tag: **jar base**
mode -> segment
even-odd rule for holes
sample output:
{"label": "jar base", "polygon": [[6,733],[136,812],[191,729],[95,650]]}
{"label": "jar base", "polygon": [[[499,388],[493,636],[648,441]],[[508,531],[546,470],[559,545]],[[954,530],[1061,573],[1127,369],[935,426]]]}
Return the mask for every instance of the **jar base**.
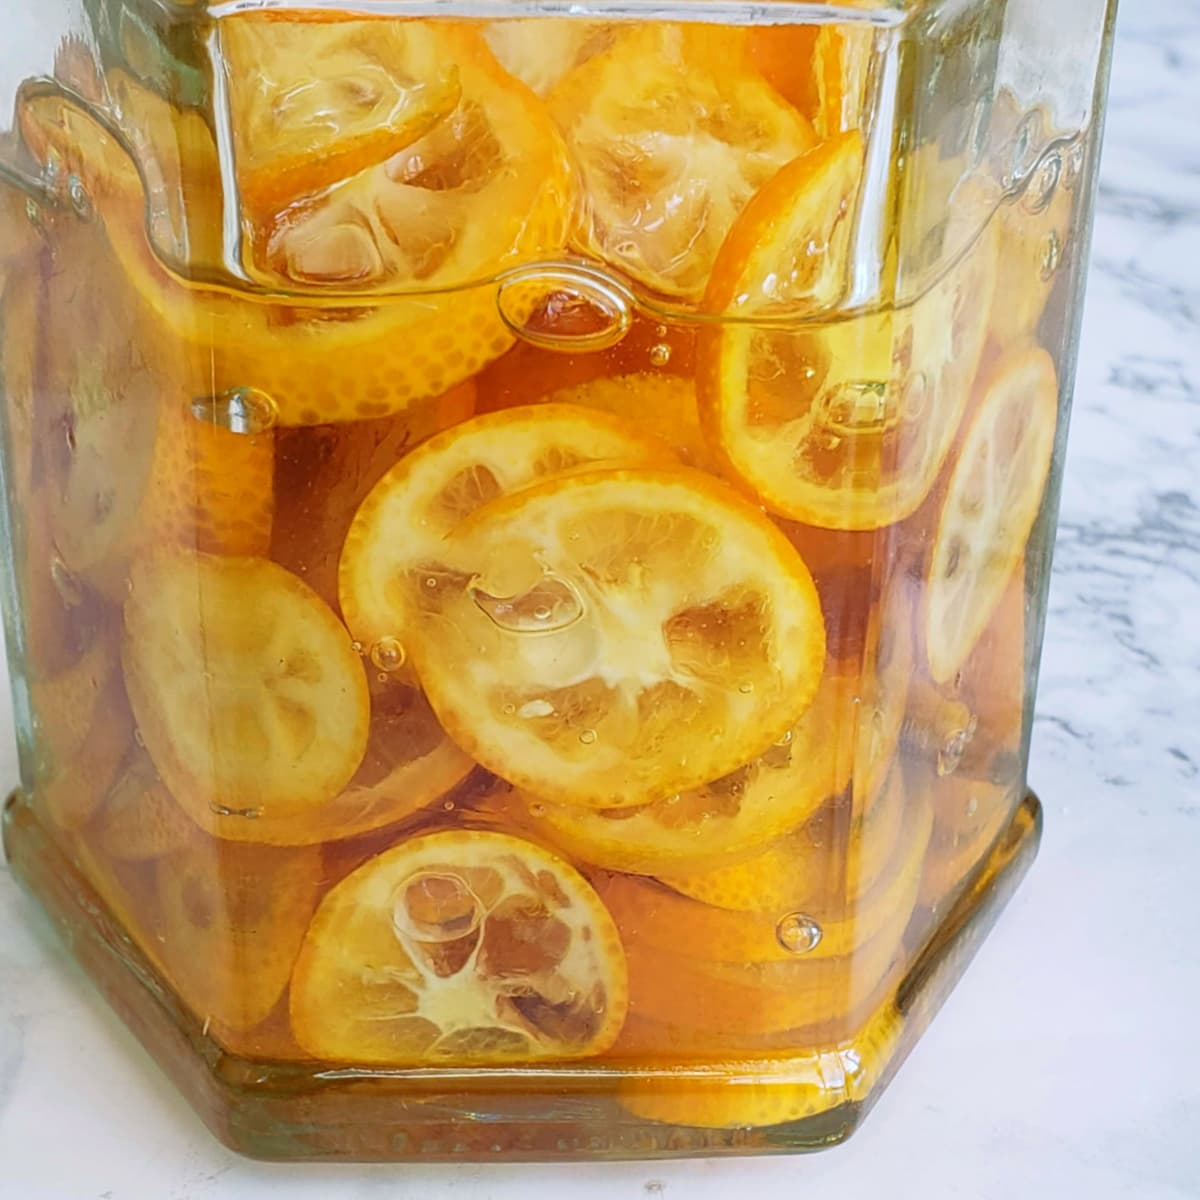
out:
{"label": "jar base", "polygon": [[48,913],[65,944],[110,1004],[222,1143],[244,1155],[263,1160],[422,1161],[523,1161],[626,1160],[811,1151],[840,1143],[854,1132],[954,986],[1036,855],[1042,828],[1042,806],[1031,791],[952,905],[939,914],[907,972],[856,1031],[817,1053],[759,1064],[713,1062],[687,1067],[552,1065],[526,1070],[374,1069],[264,1060],[230,1054],[163,979],[41,821],[21,791],[10,795],[3,814],[4,847],[15,876]]}

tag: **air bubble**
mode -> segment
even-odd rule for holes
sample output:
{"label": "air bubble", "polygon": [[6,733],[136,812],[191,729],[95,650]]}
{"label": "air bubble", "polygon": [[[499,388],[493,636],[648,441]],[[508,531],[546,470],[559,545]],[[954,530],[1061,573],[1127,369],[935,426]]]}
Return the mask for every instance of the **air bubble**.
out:
{"label": "air bubble", "polygon": [[591,745],[595,743],[597,739],[597,734],[595,730],[590,729],[586,729],[580,732],[578,739],[581,744],[587,745]]}
{"label": "air bubble", "polygon": [[627,333],[632,323],[631,300],[621,285],[595,268],[563,263],[538,263],[514,269],[502,281],[497,293],[497,305],[501,318],[516,336],[536,347],[569,353],[605,349],[618,343]]}
{"label": "air bubble", "polygon": [[569,583],[556,577],[548,575],[526,592],[514,596],[497,597],[484,590],[474,580],[468,587],[468,593],[475,604],[497,626],[509,632],[527,634],[559,632],[573,625],[584,616],[583,601]]}
{"label": "air bubble", "polygon": [[443,802],[442,807],[445,812],[453,812],[457,804],[452,800],[447,800]]}
{"label": "air bubble", "polygon": [[83,220],[90,220],[94,213],[92,201],[83,182],[77,175],[71,175],[68,180],[67,191],[68,199],[72,208],[78,217]]}
{"label": "air bubble", "polygon": [[554,706],[547,700],[539,698],[528,701],[517,710],[517,715],[524,719],[535,719],[553,715],[555,711]]}
{"label": "air bubble", "polygon": [[670,362],[671,356],[671,350],[670,346],[664,343],[659,343],[650,348],[649,357],[652,364],[657,367],[664,367]]}
{"label": "air bubble", "polygon": [[810,952],[818,946],[822,937],[822,929],[816,920],[804,913],[790,913],[781,918],[776,929],[777,938],[782,948],[790,953],[803,954]]}
{"label": "air bubble", "polygon": [[1061,264],[1062,256],[1062,243],[1058,231],[1052,230],[1048,235],[1042,248],[1041,263],[1041,277],[1044,282],[1049,282],[1057,271]]}
{"label": "air bubble", "polygon": [[384,636],[370,648],[370,659],[380,671],[386,673],[393,672],[401,668],[406,660],[406,652],[403,646],[397,638],[390,636]]}
{"label": "air bubble", "polygon": [[516,706],[510,702],[503,705],[502,712],[505,715],[510,716],[515,714],[516,710]]}
{"label": "air bubble", "polygon": [[544,816],[546,811],[546,806],[541,803],[534,803],[530,805],[528,810],[532,816],[539,818]]}
{"label": "air bubble", "polygon": [[232,433],[253,435],[265,433],[277,425],[278,415],[275,404],[269,395],[257,389],[248,387],[234,387],[214,396],[195,399],[191,405],[191,412],[194,418]]}
{"label": "air bubble", "polygon": [[362,642],[357,640],[351,642],[351,647],[354,653],[361,656],[364,652],[365,648]]}
{"label": "air bubble", "polygon": [[752,694],[754,690],[754,684],[750,682],[744,682],[738,685],[738,690],[740,694],[747,695]]}

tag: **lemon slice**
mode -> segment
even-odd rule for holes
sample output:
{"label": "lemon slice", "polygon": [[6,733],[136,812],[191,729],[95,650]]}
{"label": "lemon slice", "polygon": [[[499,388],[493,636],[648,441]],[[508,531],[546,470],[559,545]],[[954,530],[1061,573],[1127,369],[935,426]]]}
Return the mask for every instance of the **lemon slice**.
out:
{"label": "lemon slice", "polygon": [[[787,1039],[787,1048],[773,1057],[745,1061],[744,1041],[735,1053],[741,1061],[735,1076],[723,1065],[714,1070],[629,1078],[620,1089],[620,1104],[635,1116],[667,1124],[712,1129],[760,1128],[798,1121],[846,1104],[862,1101],[875,1088],[894,1059],[903,1029],[902,1019],[890,1001],[883,1003],[857,1033],[830,1045],[828,1039],[808,1038],[817,1044],[808,1049],[796,1034]],[[686,1056],[688,1047],[695,1044],[695,1034],[688,1030],[681,1039],[670,1026],[646,1022],[646,1041],[667,1053]]]}
{"label": "lemon slice", "polygon": [[281,998],[316,904],[322,872],[319,854],[314,849],[285,849],[240,845],[208,838],[193,829],[191,842],[184,849],[158,860],[155,870],[154,918],[159,934],[150,949],[179,995],[207,1028],[209,1021],[232,1030],[248,1029],[265,1019]]}
{"label": "lemon slice", "polygon": [[1019,565],[1041,504],[1052,460],[1057,426],[1058,381],[1052,358],[1041,348],[1018,347],[995,364],[982,386],[982,396],[965,434],[947,486],[927,575],[924,631],[931,675],[940,682],[950,679],[971,653]]}
{"label": "lemon slice", "polygon": [[[795,863],[797,876],[808,866],[824,888],[806,910],[736,911],[691,900],[655,882],[617,873],[597,881],[597,888],[625,937],[626,945],[655,949],[706,964],[782,963],[793,969],[798,963],[845,956],[876,936],[906,903],[910,911],[933,824],[928,803],[922,802],[907,808],[899,851],[887,856],[887,846],[855,853],[842,838],[827,844],[822,857],[802,856]],[[815,944],[799,947],[788,923],[802,917],[817,927]],[[883,878],[859,876],[866,869],[877,870],[880,856],[892,859]],[[902,795],[892,799],[904,809]]]}
{"label": "lemon slice", "polygon": [[764,82],[750,63],[744,30],[656,22],[623,32],[608,51],[594,57],[566,77],[548,98],[548,105],[572,151],[581,176],[587,207],[576,236],[580,249],[600,257],[659,293],[695,300],[701,299],[720,245],[748,199],[786,163],[815,144],[810,124]]}
{"label": "lemon slice", "polygon": [[849,783],[853,754],[851,734],[839,727],[854,688],[849,676],[825,675],[810,708],[775,746],[730,774],[698,787],[642,806],[599,810],[547,801],[538,796],[520,793],[513,798],[517,819],[577,860],[615,870],[651,874],[698,871],[745,857],[806,820],[828,797],[840,795]]}
{"label": "lemon slice", "polygon": [[[710,441],[721,448],[728,470],[754,492],[771,511],[814,525],[845,530],[871,530],[909,516],[929,493],[953,443],[984,348],[996,267],[996,230],[989,224],[968,249],[919,300],[904,309],[805,325],[727,323],[707,340],[698,377],[702,416]],[[861,137],[852,132],[824,144],[789,166],[755,197],[730,235],[715,266],[706,305],[719,312],[732,308],[749,317],[802,317],[833,303],[844,283],[850,217],[861,168]]]}
{"label": "lemon slice", "polygon": [[302,820],[341,791],[362,761],[368,734],[369,703],[365,673],[345,631],[328,608],[304,583],[274,563],[259,559],[176,554],[145,560],[135,567],[125,608],[125,633],[122,655],[126,684],[142,738],[164,782],[188,814],[204,828],[219,835],[253,839],[255,824]]}
{"label": "lemon slice", "polygon": [[401,460],[370,492],[355,516],[345,540],[339,575],[341,611],[355,638],[367,648],[394,642],[403,645],[414,616],[413,592],[419,593],[437,576],[447,535],[482,504],[521,489],[540,479],[588,463],[630,464],[671,461],[667,448],[613,418],[575,407],[557,405],[511,409],[463,423],[432,439]]}
{"label": "lemon slice", "polygon": [[317,1058],[366,1064],[464,1065],[580,1058],[602,1053],[616,1038],[626,1011],[625,961],[616,928],[592,889],[568,864],[532,844],[500,833],[450,830],[410,840],[368,861],[328,893],[309,929],[293,977],[290,1005],[293,1032],[300,1045]]}
{"label": "lemon slice", "polygon": [[781,533],[735,493],[698,471],[645,468],[584,471],[551,479],[481,507],[446,539],[443,571],[427,573],[413,655],[423,686],[443,726],[464,750],[501,777],[545,799],[603,809],[644,804],[726,775],[765,752],[794,726],[815,695],[822,668],[824,632],[815,588],[805,566]]}
{"label": "lemon slice", "polygon": [[659,880],[684,896],[719,908],[763,914],[811,910],[822,904],[822,894],[844,882],[851,900],[859,899],[876,883],[902,833],[906,807],[900,772],[895,769],[883,794],[863,813],[851,819],[844,802],[832,801],[823,806],[803,827],[768,846],[765,850],[744,861],[706,871],[681,875],[660,873]]}
{"label": "lemon slice", "polygon": [[557,16],[542,18],[522,18],[491,21],[483,33],[489,47],[503,66],[540,96],[546,96],[568,72],[610,46],[616,37],[618,26],[610,23],[562,19]]}
{"label": "lemon slice", "polygon": [[439,60],[436,41],[426,36],[420,23],[337,18],[294,20],[286,14],[246,14],[221,21],[217,27],[225,65],[239,190],[251,213],[272,216],[304,195],[321,190],[391,157],[423,136],[455,109],[463,94],[453,64]]}
{"label": "lemon slice", "polygon": [[105,795],[86,835],[97,850],[114,860],[122,862],[146,862],[179,851],[198,839],[195,827],[168,791],[149,757],[143,749],[134,745],[128,751],[110,790]]}

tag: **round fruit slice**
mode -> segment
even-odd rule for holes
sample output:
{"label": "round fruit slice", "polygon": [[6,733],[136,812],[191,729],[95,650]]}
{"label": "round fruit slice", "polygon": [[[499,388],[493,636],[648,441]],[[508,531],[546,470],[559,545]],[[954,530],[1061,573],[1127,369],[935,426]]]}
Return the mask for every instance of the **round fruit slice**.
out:
{"label": "round fruit slice", "polygon": [[497,20],[489,23],[483,33],[489,47],[503,66],[540,96],[546,96],[569,71],[610,47],[616,36],[618,27],[611,23],[576,20],[563,21],[558,15],[552,17]]}
{"label": "round fruit slice", "polygon": [[135,567],[125,611],[125,633],[122,656],[127,687],[143,740],[170,791],[197,824],[221,836],[265,822],[273,825],[293,817],[302,820],[341,791],[361,762],[368,736],[369,704],[365,673],[343,627],[314,592],[289,572],[267,560],[179,554],[145,560]]}
{"label": "round fruit slice", "polygon": [[79,754],[93,725],[101,697],[117,669],[118,655],[115,635],[109,630],[98,633],[74,664],[53,676],[31,679],[29,686],[29,698],[33,713],[33,726],[38,755],[50,771],[64,767]]}
{"label": "round fruit slice", "polygon": [[576,159],[588,207],[576,236],[580,249],[606,260],[656,292],[697,301],[703,295],[718,248],[747,200],[784,165],[816,141],[810,125],[763,81],[750,63],[744,30],[654,22],[622,33],[611,48],[567,75],[547,102]]}
{"label": "round fruit slice", "polygon": [[463,94],[453,64],[437,58],[437,41],[424,35],[420,24],[396,21],[292,18],[287,14],[245,14],[217,24],[225,67],[239,192],[251,214],[271,217],[302,196],[324,189],[388,159],[422,137],[457,108]]}
{"label": "round fruit slice", "polygon": [[317,1058],[380,1065],[425,1064],[462,1065],[580,1058],[601,1053],[616,1039],[626,1012],[627,988],[623,950],[612,920],[586,881],[568,864],[530,843],[497,832],[455,831],[430,834],[402,844],[368,861],[328,893],[309,929],[292,978],[291,1001],[292,1030],[299,1044]]}
{"label": "round fruit slice", "polygon": [[831,800],[800,829],[770,845],[766,850],[745,861],[693,874],[659,874],[660,881],[675,891],[704,904],[737,911],[763,913],[810,911],[821,906],[823,890],[840,888],[843,879],[849,900],[858,901],[885,871],[890,854],[901,838],[906,809],[900,771],[894,770],[884,794],[857,819],[849,820],[844,805]]}
{"label": "round fruit slice", "polygon": [[320,856],[315,850],[243,846],[207,838],[195,830],[187,848],[159,860],[155,871],[157,920],[161,936],[148,947],[181,997],[199,1019],[238,1031],[260,1023],[274,1008],[286,986],[316,903],[322,874]]}
{"label": "round fruit slice", "polygon": [[815,695],[823,664],[824,634],[817,594],[806,568],[784,536],[744,500],[699,471],[649,468],[590,470],[549,480],[481,507],[445,540],[443,572],[429,572],[421,590],[420,636],[412,648],[419,676],[439,720],[461,747],[499,776],[545,799],[603,809],[644,804],[727,775],[767,751],[795,725]]}
{"label": "round fruit slice", "polygon": [[466,422],[432,439],[404,458],[379,481],[358,510],[345,541],[339,575],[340,603],[345,620],[356,639],[368,648],[404,640],[413,620],[415,598],[432,578],[436,587],[446,536],[482,504],[526,487],[540,479],[592,462],[625,465],[671,461],[666,446],[642,435],[613,418],[576,407],[549,405],[511,409]]}
{"label": "round fruit slice", "polygon": [[[815,325],[726,323],[707,340],[699,376],[702,416],[710,441],[720,447],[729,468],[771,510],[813,525],[850,530],[878,528],[911,514],[929,492],[953,442],[985,344],[996,262],[994,227],[989,225],[944,277],[910,307]],[[861,168],[861,139],[849,133],[822,146],[791,165],[755,198],[730,236],[715,267],[706,306],[747,316],[800,318],[835,300],[843,284],[850,211]]]}
{"label": "round fruit slice", "polygon": [[[821,1044],[809,1051],[795,1050],[758,1062],[742,1063],[735,1078],[724,1072],[660,1073],[640,1078],[632,1077],[621,1084],[620,1104],[637,1117],[673,1125],[713,1129],[761,1128],[805,1119],[847,1103],[861,1102],[879,1082],[896,1051],[904,1023],[890,1002],[883,1005],[856,1036],[831,1049]],[[656,1024],[647,1033],[658,1047],[673,1049],[671,1027]],[[693,1031],[687,1031],[681,1050],[696,1039]]]}
{"label": "round fruit slice", "polygon": [[[836,842],[827,846],[815,869],[825,889],[803,913],[790,909],[768,913],[729,910],[693,901],[655,882],[618,874],[597,881],[597,888],[621,930],[626,946],[657,950],[706,964],[782,963],[793,969],[799,964],[847,955],[876,936],[905,904],[911,909],[915,886],[920,877],[932,822],[929,806],[923,803],[907,811],[904,832],[885,877],[859,878],[851,873],[875,867],[881,850],[856,855],[853,863],[833,861],[835,854],[847,858],[852,851]],[[794,928],[802,919],[805,933],[815,923],[815,941],[798,942]]]}
{"label": "round fruit slice", "polygon": [[88,840],[102,853],[115,860],[125,862],[146,862],[179,851],[197,839],[196,828],[168,791],[149,757],[142,748],[134,746],[126,755],[115,780],[87,832]]}
{"label": "round fruit slice", "polygon": [[1058,386],[1053,359],[1041,348],[1022,347],[1002,357],[983,384],[981,399],[963,439],[946,490],[926,582],[925,638],[931,674],[940,683],[952,678],[976,645],[1020,563],[1044,494],[1053,454],[1057,422]]}
{"label": "round fruit slice", "polygon": [[[572,187],[566,154],[553,123],[536,97],[502,70],[476,32],[454,24],[407,20],[399,25],[439,80],[455,73],[462,98],[452,112],[404,150],[255,225],[247,267],[274,296],[235,296],[183,281],[163,268],[144,235],[140,184],[111,130],[57,98],[23,110],[21,128],[38,161],[63,160],[64,169],[82,172],[126,273],[178,340],[180,354],[209,381],[208,394],[248,388],[271,398],[281,425],[305,425],[385,416],[454,387],[507,349],[514,341],[497,308],[495,276],[509,266],[559,252],[565,239]],[[284,300],[277,293],[314,288],[339,295],[339,307]],[[346,297],[348,292],[387,293],[387,301]]]}
{"label": "round fruit slice", "polygon": [[790,731],[760,757],[709,784],[641,806],[598,810],[552,802],[521,793],[514,797],[517,819],[577,860],[605,868],[646,874],[697,871],[744,857],[805,821],[828,797],[840,795],[849,781],[853,754],[850,734],[840,728],[849,718],[853,683],[848,677],[826,675],[811,706]]}

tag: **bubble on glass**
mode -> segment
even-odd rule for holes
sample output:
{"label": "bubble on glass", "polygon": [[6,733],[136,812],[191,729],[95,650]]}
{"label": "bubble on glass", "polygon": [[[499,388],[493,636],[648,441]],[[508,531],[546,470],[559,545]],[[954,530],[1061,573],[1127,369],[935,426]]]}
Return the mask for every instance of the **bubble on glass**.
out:
{"label": "bubble on glass", "polygon": [[670,362],[671,356],[671,350],[670,346],[664,343],[657,343],[649,350],[649,357],[652,364],[657,367],[665,367]]}
{"label": "bubble on glass", "polygon": [[1036,215],[1045,211],[1051,203],[1059,184],[1063,170],[1062,160],[1058,152],[1054,151],[1044,157],[1035,170],[1026,188],[1022,202],[1024,208],[1031,214]]}
{"label": "bubble on glass", "polygon": [[372,645],[369,652],[369,656],[373,664],[382,672],[386,674],[399,670],[406,663],[406,652],[404,647],[398,639],[387,634]]}
{"label": "bubble on glass", "polygon": [[584,602],[569,581],[548,574],[525,592],[505,597],[495,596],[480,586],[478,580],[472,580],[467,589],[468,594],[477,607],[496,625],[507,632],[522,634],[558,633],[577,623],[584,615]]}
{"label": "bubble on glass", "polygon": [[738,692],[743,695],[751,695],[754,691],[754,683],[746,681],[738,685]]}
{"label": "bubble on glass", "polygon": [[622,340],[632,325],[632,300],[623,286],[595,267],[564,263],[536,263],[511,270],[502,281],[497,293],[497,305],[501,318],[516,336],[536,347],[568,353],[605,349]]}
{"label": "bubble on glass", "polygon": [[579,742],[584,745],[593,745],[597,740],[597,734],[595,730],[591,729],[584,729],[579,733],[578,738]]}
{"label": "bubble on glass", "polygon": [[807,914],[796,912],[787,914],[779,920],[776,930],[777,940],[784,950],[793,954],[803,954],[811,952],[819,945],[822,938],[822,929],[818,922]]}
{"label": "bubble on glass", "polygon": [[261,390],[249,387],[234,387],[213,396],[197,398],[191,403],[191,414],[196,419],[232,433],[251,435],[262,434],[272,429],[278,421],[277,407],[271,397]]}
{"label": "bubble on glass", "polygon": [[351,647],[354,653],[361,656],[365,650],[364,644],[357,639],[351,642]]}
{"label": "bubble on glass", "polygon": [[82,180],[76,175],[72,174],[68,179],[67,190],[67,196],[72,209],[81,220],[91,220],[94,214],[91,198]]}
{"label": "bubble on glass", "polygon": [[1057,231],[1051,230],[1044,241],[1041,253],[1040,272],[1043,282],[1049,282],[1058,270],[1062,260],[1062,241]]}
{"label": "bubble on glass", "polygon": [[537,698],[526,702],[517,711],[517,715],[523,719],[534,719],[552,716],[555,711],[553,704],[542,698]]}

